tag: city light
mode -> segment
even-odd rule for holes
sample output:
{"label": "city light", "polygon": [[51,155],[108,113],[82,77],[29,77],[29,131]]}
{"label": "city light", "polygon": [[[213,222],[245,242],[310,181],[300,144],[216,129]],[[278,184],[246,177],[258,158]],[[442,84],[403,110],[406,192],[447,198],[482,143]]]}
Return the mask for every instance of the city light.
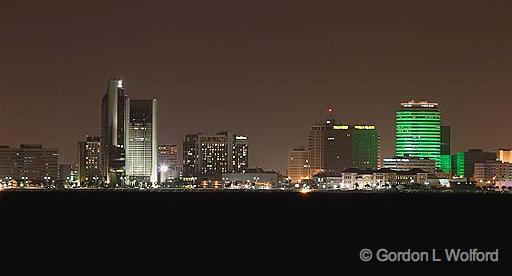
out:
{"label": "city light", "polygon": [[302,188],[300,191],[300,193],[305,194],[309,193],[310,192],[310,188],[308,187],[304,187],[306,188]]}

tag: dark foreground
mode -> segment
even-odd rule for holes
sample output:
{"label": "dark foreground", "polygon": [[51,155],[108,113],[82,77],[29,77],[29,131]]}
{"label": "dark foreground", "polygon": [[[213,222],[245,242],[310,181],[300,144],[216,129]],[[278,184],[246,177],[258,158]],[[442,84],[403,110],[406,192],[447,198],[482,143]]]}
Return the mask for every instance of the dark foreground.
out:
{"label": "dark foreground", "polygon": [[[0,191],[1,275],[278,275],[509,275],[512,268],[512,215],[512,194],[458,194],[330,193],[262,193],[212,192],[206,193],[172,192],[12,192]],[[360,261],[359,252],[364,248],[375,250],[382,248],[398,251],[454,248],[488,250],[499,249],[499,263],[384,263]]]}

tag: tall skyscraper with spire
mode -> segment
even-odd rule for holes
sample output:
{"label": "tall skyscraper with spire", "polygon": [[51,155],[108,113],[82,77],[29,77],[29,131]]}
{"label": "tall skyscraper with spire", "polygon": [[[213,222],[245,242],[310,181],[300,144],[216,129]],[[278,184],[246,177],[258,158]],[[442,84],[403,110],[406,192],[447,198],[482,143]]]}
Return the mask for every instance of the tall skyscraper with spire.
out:
{"label": "tall skyscraper with spire", "polygon": [[104,183],[111,187],[118,187],[122,186],[124,182],[125,170],[125,115],[126,101],[127,97],[124,90],[123,81],[120,79],[110,79],[107,83],[107,93],[102,97],[101,120],[101,160],[100,164],[101,170],[101,176]]}

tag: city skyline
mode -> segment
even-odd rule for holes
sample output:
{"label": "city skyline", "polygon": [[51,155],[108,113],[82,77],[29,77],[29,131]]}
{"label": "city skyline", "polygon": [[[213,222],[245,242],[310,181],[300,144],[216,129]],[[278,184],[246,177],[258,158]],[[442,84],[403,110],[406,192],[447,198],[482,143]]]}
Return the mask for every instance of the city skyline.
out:
{"label": "city skyline", "polygon": [[187,133],[213,133],[220,130],[242,133],[251,139],[251,167],[285,171],[288,150],[307,145],[306,136],[308,127],[321,119],[321,111],[332,107],[344,124],[368,123],[376,125],[381,133],[382,157],[394,156],[394,116],[398,103],[414,99],[439,102],[444,124],[451,126],[453,152],[474,148],[489,150],[512,147],[512,117],[508,103],[512,100],[508,78],[511,62],[504,58],[512,45],[507,11],[511,4],[505,2],[492,5],[470,1],[448,2],[440,9],[435,4],[394,1],[380,5],[348,1],[344,3],[296,1],[273,2],[252,2],[246,6],[233,5],[234,1],[220,1],[215,5],[204,3],[199,7],[188,3],[170,4],[156,1],[142,6],[121,2],[90,1],[88,5],[69,4],[61,1],[58,12],[45,3],[30,3],[30,8],[41,10],[36,14],[27,13],[28,4],[14,2],[3,4],[0,14],[6,23],[2,31],[9,39],[0,45],[1,52],[10,54],[4,57],[0,85],[3,113],[11,115],[0,118],[6,135],[0,143],[11,145],[41,143],[50,148],[58,148],[61,163],[77,162],[76,142],[83,140],[86,135],[99,136],[100,104],[106,78],[118,76],[125,80],[127,93],[135,98],[157,98],[159,102],[159,142],[179,145]]}

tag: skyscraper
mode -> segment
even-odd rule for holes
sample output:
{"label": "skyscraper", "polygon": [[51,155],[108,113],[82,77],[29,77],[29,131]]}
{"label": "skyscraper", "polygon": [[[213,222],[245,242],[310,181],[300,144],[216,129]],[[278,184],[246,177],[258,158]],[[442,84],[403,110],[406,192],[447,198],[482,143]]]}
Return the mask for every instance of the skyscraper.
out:
{"label": "skyscraper", "polygon": [[232,150],[232,172],[238,173],[243,172],[249,168],[248,140],[247,136],[241,135],[233,135],[232,146],[231,144]]}
{"label": "skyscraper", "polygon": [[322,147],[323,149],[323,166],[320,171],[342,171],[352,167],[353,156],[352,147],[352,130],[350,126],[338,124],[332,119],[331,120],[327,120],[325,125],[327,128],[325,131],[325,136]]}
{"label": "skyscraper", "polygon": [[445,125],[441,126],[441,147],[440,164],[440,168],[442,172],[446,173],[450,173],[452,165],[451,164],[451,146],[450,142],[451,138],[451,130],[449,126],[443,126]]}
{"label": "skyscraper", "polygon": [[437,103],[432,103],[424,101],[420,102],[411,101],[406,103],[402,103],[400,108],[396,113],[396,138],[395,143],[396,155],[400,157],[408,156],[428,158],[436,161],[436,167],[440,168],[441,142],[441,116]]}
{"label": "skyscraper", "polygon": [[157,147],[157,103],[156,99],[150,100],[139,100],[127,99],[125,113],[125,145],[126,167],[126,177],[131,186],[142,183],[143,184],[155,183],[158,181],[157,176],[157,156],[158,152]]}
{"label": "skyscraper", "polygon": [[451,130],[450,126],[442,125],[441,128],[441,155],[450,155],[451,153]]}
{"label": "skyscraper", "polygon": [[323,171],[326,169],[325,162],[325,143],[327,135],[327,131],[330,127],[328,123],[317,124],[310,126],[308,141],[308,149],[310,153],[310,172],[312,176]]}
{"label": "skyscraper", "polygon": [[199,161],[198,154],[199,146],[198,148],[199,140],[199,134],[187,134],[183,142],[183,177],[198,177],[198,171]]}
{"label": "skyscraper", "polygon": [[292,150],[288,154],[288,169],[287,174],[290,179],[292,183],[296,183],[300,182],[305,179],[310,179],[311,177],[309,157],[310,155],[309,151],[302,148],[297,148]]}
{"label": "skyscraper", "polygon": [[125,172],[125,133],[124,126],[126,102],[127,97],[124,90],[122,79],[110,79],[107,84],[107,91],[102,100],[101,129],[101,155],[100,164],[102,181],[112,187],[117,187],[123,184]]}
{"label": "skyscraper", "polygon": [[355,125],[351,127],[352,151],[352,162],[351,167],[364,170],[369,169],[375,170],[379,168],[380,160],[380,138],[379,133],[375,125]]}
{"label": "skyscraper", "polygon": [[337,119],[328,119],[322,124],[311,125],[309,139],[309,147],[311,167],[310,172],[312,176],[320,172],[327,171],[336,171],[340,172],[349,168],[368,169],[378,169],[380,162],[380,137],[377,128],[373,125],[347,125],[341,124]]}
{"label": "skyscraper", "polygon": [[87,136],[85,141],[78,142],[78,181],[80,186],[85,187],[92,186],[94,187],[99,185],[101,180],[100,161],[100,137],[91,137]]}

